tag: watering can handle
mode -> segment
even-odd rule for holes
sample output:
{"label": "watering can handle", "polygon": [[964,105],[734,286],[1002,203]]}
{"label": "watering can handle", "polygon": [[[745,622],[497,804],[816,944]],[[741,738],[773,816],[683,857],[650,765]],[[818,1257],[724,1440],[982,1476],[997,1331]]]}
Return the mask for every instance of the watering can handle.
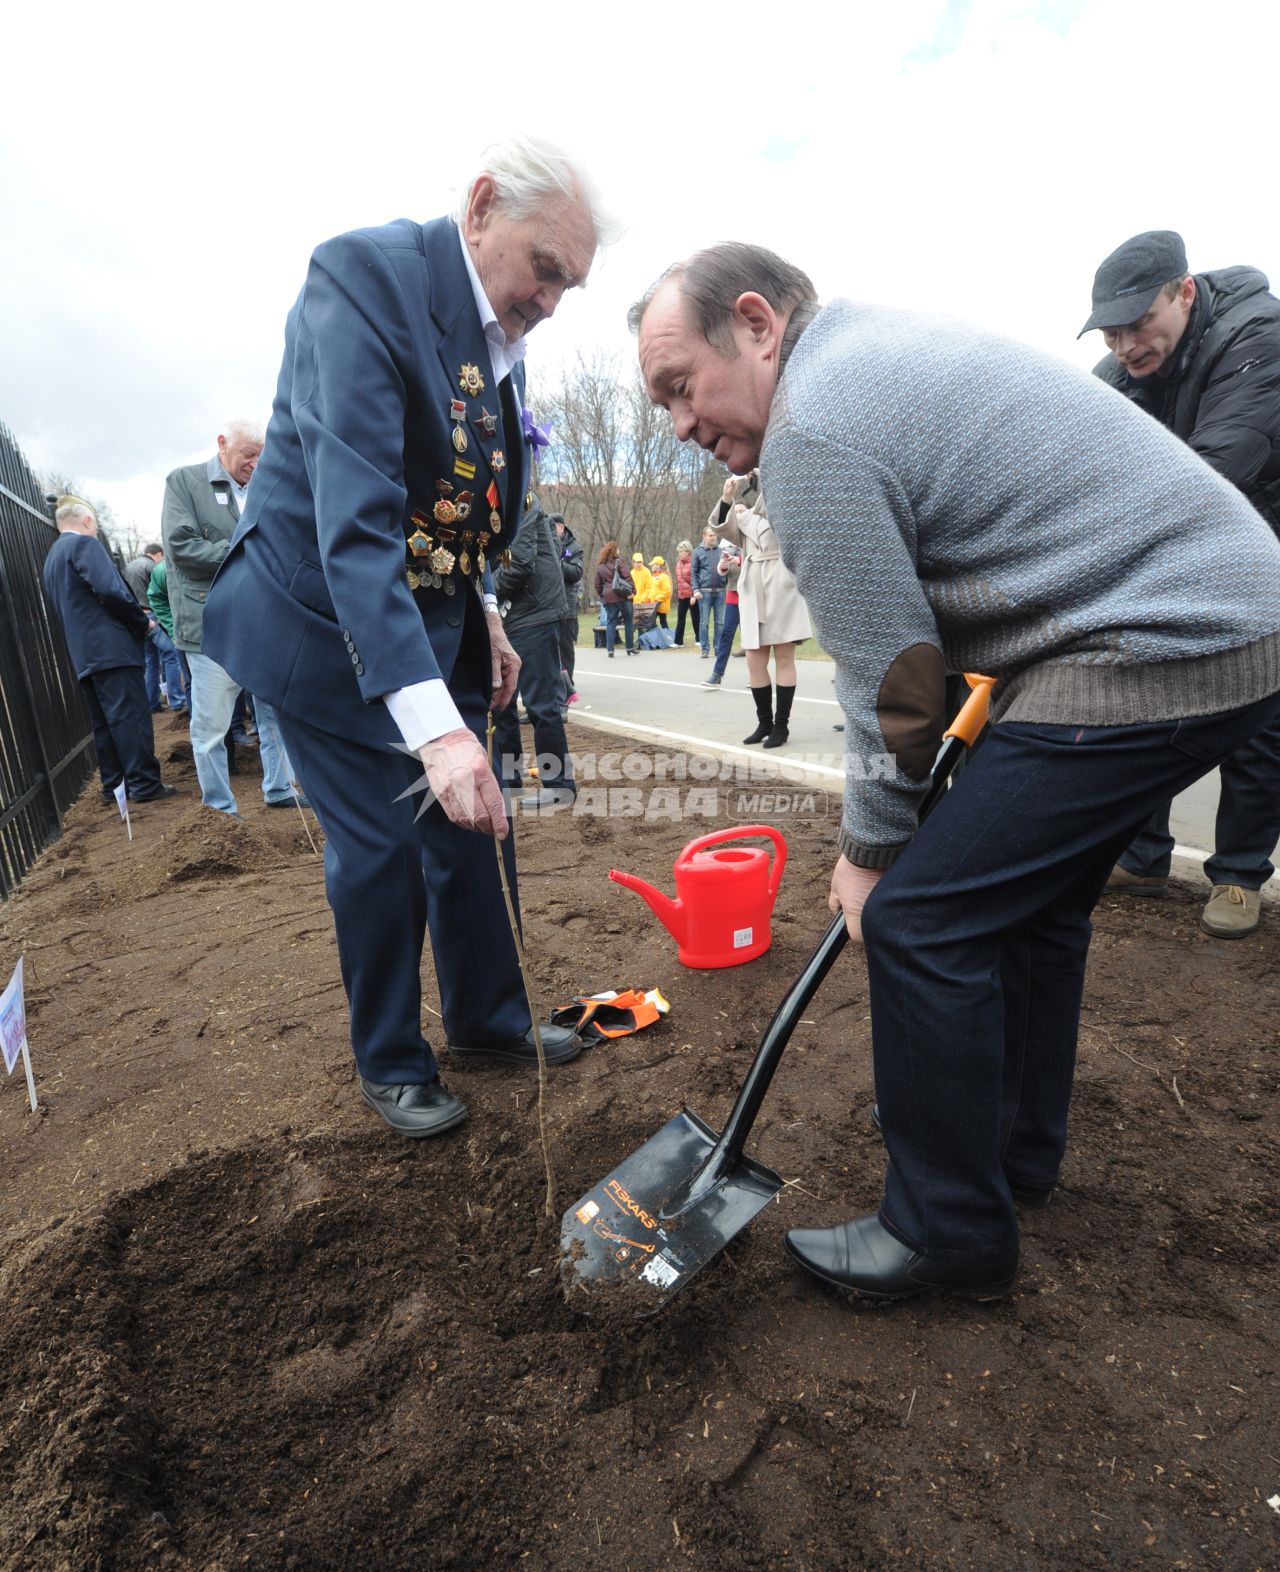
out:
{"label": "watering can handle", "polygon": [[770,826],[754,825],[727,828],[710,833],[688,844],[677,857],[675,865],[676,870],[692,859],[695,853],[711,845],[752,837],[763,836],[772,839],[774,846],[774,858],[770,873],[768,888],[770,899],[776,897],[787,859],[787,852],[785,839],[780,832]]}

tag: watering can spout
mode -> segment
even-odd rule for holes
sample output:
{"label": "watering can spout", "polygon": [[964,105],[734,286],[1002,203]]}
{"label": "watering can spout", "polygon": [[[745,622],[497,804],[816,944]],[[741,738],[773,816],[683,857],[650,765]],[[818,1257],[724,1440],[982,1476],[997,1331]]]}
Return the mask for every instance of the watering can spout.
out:
{"label": "watering can spout", "polygon": [[679,900],[673,901],[648,882],[635,876],[615,869],[609,872],[609,879],[637,893],[648,905],[677,942],[682,945],[685,941],[687,928],[686,911],[683,902]]}

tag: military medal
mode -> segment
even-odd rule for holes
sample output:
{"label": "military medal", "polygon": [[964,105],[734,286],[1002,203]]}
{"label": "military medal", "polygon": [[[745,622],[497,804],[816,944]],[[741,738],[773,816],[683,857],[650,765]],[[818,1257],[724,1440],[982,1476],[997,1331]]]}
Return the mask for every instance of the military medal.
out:
{"label": "military medal", "polygon": [[463,392],[471,396],[476,396],[484,391],[485,385],[478,366],[468,363],[464,363],[460,371],[459,384]]}
{"label": "military medal", "polygon": [[491,437],[496,435],[497,425],[497,417],[489,412],[482,406],[481,413],[479,418],[484,434]]}
{"label": "military medal", "polygon": [[486,493],[486,500],[491,508],[489,520],[492,533],[497,534],[501,531],[501,517],[498,507],[499,494],[496,484],[491,481]]}
{"label": "military medal", "polygon": [[500,449],[494,449],[491,455],[491,467],[496,472],[500,472],[505,466],[506,462],[504,452]]}
{"label": "military medal", "polygon": [[419,527],[408,539],[409,548],[416,557],[427,555],[431,550],[431,539]]}
{"label": "military medal", "polygon": [[458,495],[456,503],[456,512],[459,522],[467,519],[471,513],[473,497],[472,492],[464,491]]}
{"label": "military medal", "polygon": [[435,548],[430,557],[430,564],[434,574],[443,576],[447,575],[452,571],[455,560],[455,556],[442,545]]}
{"label": "military medal", "polygon": [[464,576],[469,576],[471,572],[471,560],[467,548],[463,547],[458,559],[458,563]]}
{"label": "military medal", "polygon": [[463,427],[459,425],[454,428],[452,439],[455,449],[459,454],[466,453],[468,446],[468,439],[466,431]]}
{"label": "military medal", "polygon": [[444,525],[452,524],[457,519],[457,510],[454,504],[446,498],[442,498],[434,505],[433,515],[437,523]]}

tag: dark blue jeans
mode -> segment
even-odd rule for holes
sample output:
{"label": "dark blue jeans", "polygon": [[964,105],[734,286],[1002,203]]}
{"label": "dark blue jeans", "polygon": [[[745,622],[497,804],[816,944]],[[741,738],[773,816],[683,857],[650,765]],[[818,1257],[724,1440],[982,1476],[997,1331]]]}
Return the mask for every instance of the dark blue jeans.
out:
{"label": "dark blue jeans", "polygon": [[[1204,864],[1204,873],[1213,885],[1230,884],[1257,891],[1274,874],[1273,856],[1280,837],[1280,719],[1262,729],[1220,765],[1220,800],[1216,817],[1214,854]],[[1169,828],[1170,804],[1165,801],[1118,859],[1128,871],[1143,876],[1167,877],[1171,869],[1174,840]]]}
{"label": "dark blue jeans", "polygon": [[714,643],[718,643],[719,631],[723,621],[725,592],[722,588],[703,591],[699,602],[701,647],[704,652],[709,652]]}
{"label": "dark blue jeans", "polygon": [[164,629],[158,625],[147,636],[144,648],[144,677],[146,696],[150,707],[153,711],[161,706],[160,680],[166,683],[169,709],[185,708],[187,704],[186,691],[179,653]]}
{"label": "dark blue jeans", "polygon": [[976,1258],[1010,1249],[1018,1237],[1010,1185],[1038,1187],[1055,1184],[1064,1155],[1092,909],[1117,857],[1155,806],[1206,773],[1280,712],[1280,694],[1243,709],[1184,721],[1104,728],[1003,723],[993,726],[965,770],[867,900],[863,923],[871,1002],[875,1085],[889,1158],[880,1219],[901,1242],[942,1257]]}
{"label": "dark blue jeans", "polygon": [[[518,697],[523,700],[533,729],[540,787],[573,786],[562,708],[565,696],[560,655],[560,622],[554,621],[532,628],[512,630],[508,636],[521,661]],[[508,788],[522,785],[523,747],[515,699],[494,716],[494,752],[501,765],[494,771]]]}
{"label": "dark blue jeans", "polygon": [[716,649],[716,658],[712,675],[722,677],[727,667],[731,655],[734,638],[740,623],[740,614],[738,601],[726,602]]}
{"label": "dark blue jeans", "polygon": [[626,648],[631,650],[634,646],[634,633],[632,604],[630,600],[604,604],[607,631],[606,640],[607,650],[611,652],[616,646],[618,623],[624,624]]}

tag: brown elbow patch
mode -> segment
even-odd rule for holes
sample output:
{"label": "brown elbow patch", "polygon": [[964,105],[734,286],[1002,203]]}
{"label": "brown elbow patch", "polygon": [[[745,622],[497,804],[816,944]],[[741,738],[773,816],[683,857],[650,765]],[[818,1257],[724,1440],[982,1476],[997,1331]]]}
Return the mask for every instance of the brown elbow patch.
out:
{"label": "brown elbow patch", "polygon": [[892,663],[883,680],[877,698],[877,716],[887,749],[895,758],[899,770],[913,780],[923,780],[930,774],[941,739],[945,701],[945,667],[941,652],[934,645],[921,643],[904,650]]}

